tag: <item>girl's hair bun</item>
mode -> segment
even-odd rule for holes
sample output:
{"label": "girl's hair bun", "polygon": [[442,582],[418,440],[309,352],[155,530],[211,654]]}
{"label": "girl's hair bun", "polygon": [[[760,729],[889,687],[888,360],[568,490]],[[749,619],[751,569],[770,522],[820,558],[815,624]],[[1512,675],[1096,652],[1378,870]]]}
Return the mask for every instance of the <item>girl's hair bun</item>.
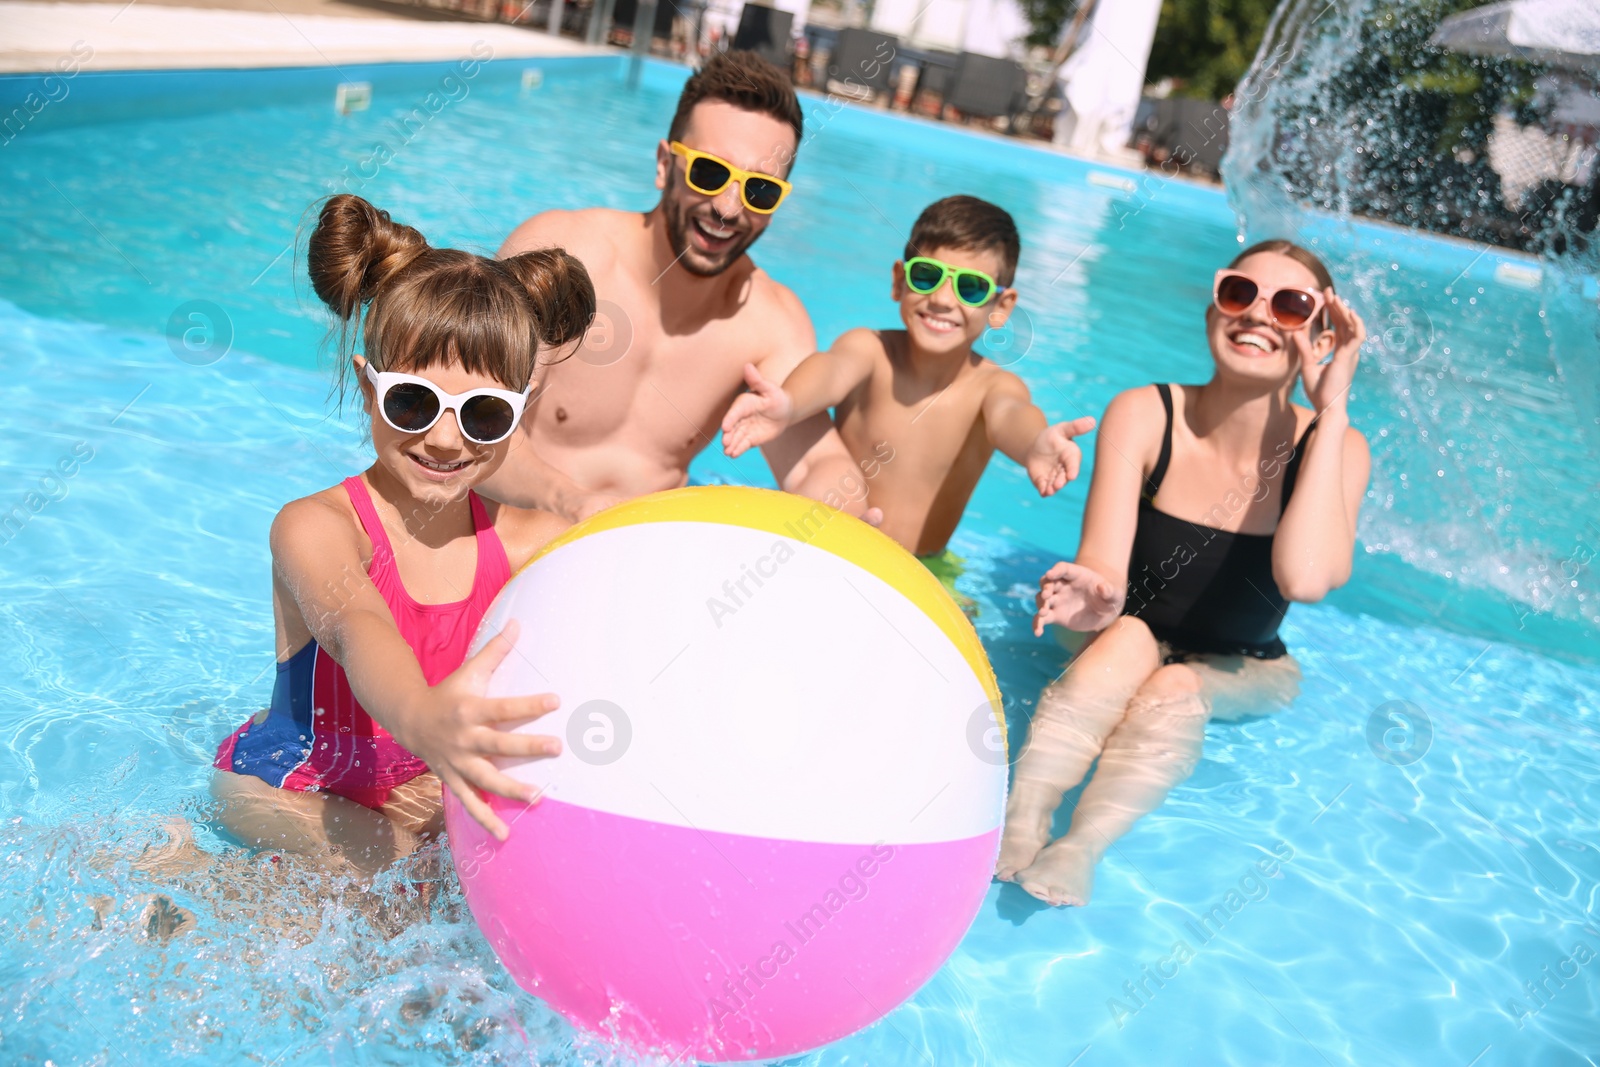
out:
{"label": "girl's hair bun", "polygon": [[417,229],[393,222],[389,214],[354,194],[338,194],[325,201],[309,243],[308,268],[315,293],[341,319],[350,320],[392,280],[430,250],[427,241]]}

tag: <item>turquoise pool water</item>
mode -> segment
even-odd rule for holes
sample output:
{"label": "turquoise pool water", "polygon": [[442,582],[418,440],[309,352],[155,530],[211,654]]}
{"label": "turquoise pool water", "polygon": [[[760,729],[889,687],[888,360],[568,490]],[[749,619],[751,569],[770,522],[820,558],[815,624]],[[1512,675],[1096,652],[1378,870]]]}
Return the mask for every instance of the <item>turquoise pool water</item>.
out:
{"label": "turquoise pool water", "polygon": [[[195,819],[205,848],[225,848],[205,824],[204,784],[215,741],[267,698],[273,650],[265,531],[277,507],[365,465],[360,429],[333,411],[316,355],[325,324],[305,300],[292,246],[307,205],[345,183],[440,241],[488,250],[532,211],[597,203],[642,210],[652,202],[650,149],[669,117],[679,72],[652,64],[635,92],[616,61],[492,62],[452,90],[441,66],[349,70],[374,85],[371,111],[336,115],[330,73],[84,76],[0,152],[0,394],[7,432],[0,510],[16,516],[0,535],[0,916],[1,1060],[8,1063],[636,1063],[566,1026],[507,980],[444,878],[432,918],[400,932],[279,871],[235,868],[231,895],[170,890],[201,924],[171,941],[147,936],[131,903],[95,920],[95,897],[127,901],[158,887],[128,862],[175,813]],[[1527,277],[1526,266],[1477,249],[1328,221],[1315,236],[1380,337],[1366,357],[1351,406],[1376,455],[1354,581],[1326,604],[1292,610],[1284,634],[1307,674],[1301,697],[1284,713],[1211,728],[1197,773],[1107,857],[1090,908],[1058,913],[997,885],[956,955],[928,986],[879,1026],[796,1062],[812,1064],[1574,1064],[1600,1061],[1599,630],[1595,306],[1592,280]],[[940,195],[972,191],[1006,205],[1023,225],[1023,327],[1003,352],[1053,417],[1100,412],[1115,391],[1153,380],[1198,380],[1209,364],[1198,326],[1213,269],[1235,246],[1235,218],[1219,192],[1077,163],[1003,142],[813,102],[793,198],[757,249],[759,261],[803,297],[825,339],[854,324],[891,322],[887,271],[918,209]],[[1043,503],[1003,460],[987,474],[955,542],[1019,740],[1034,698],[1063,657],[1027,629],[1036,575],[1075,547],[1084,487]],[[261,896],[319,930],[314,943],[246,917]],[[706,453],[697,477],[767,483],[762,465]],[[428,92],[443,89],[448,103],[419,122]],[[0,79],[0,101],[22,91],[24,79]],[[1267,857],[1279,859],[1273,878],[1249,877]]]}

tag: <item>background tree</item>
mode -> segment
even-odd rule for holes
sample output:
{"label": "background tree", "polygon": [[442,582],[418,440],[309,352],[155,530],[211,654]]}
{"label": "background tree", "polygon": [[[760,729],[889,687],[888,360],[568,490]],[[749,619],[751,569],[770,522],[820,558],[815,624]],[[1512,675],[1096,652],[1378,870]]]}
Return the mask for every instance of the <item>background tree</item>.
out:
{"label": "background tree", "polygon": [[1278,0],[1164,0],[1146,73],[1146,81],[1152,83],[1170,77],[1179,82],[1177,94],[1219,101],[1232,91],[1253,60]]}

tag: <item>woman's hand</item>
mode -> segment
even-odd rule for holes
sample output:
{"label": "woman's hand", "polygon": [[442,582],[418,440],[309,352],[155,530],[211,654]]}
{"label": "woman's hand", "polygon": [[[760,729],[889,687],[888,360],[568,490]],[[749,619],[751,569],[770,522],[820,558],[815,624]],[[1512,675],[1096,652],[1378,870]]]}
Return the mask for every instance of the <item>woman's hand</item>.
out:
{"label": "woman's hand", "polygon": [[750,448],[766,444],[779,436],[789,425],[794,412],[793,400],[778,383],[765,378],[753,364],[745,364],[744,373],[749,391],[736,397],[722,423],[724,452],[731,458],[737,458]]}
{"label": "woman's hand", "polygon": [[1040,580],[1040,591],[1036,597],[1037,611],[1034,620],[1034,634],[1042,637],[1046,625],[1052,623],[1077,632],[1094,632],[1105,628],[1121,614],[1127,590],[1115,587],[1096,571],[1074,563],[1062,561],[1055,564]]}
{"label": "woman's hand", "polygon": [[1078,476],[1082,458],[1081,448],[1072,439],[1093,430],[1096,419],[1086,416],[1069,421],[1048,426],[1035,438],[1025,464],[1028,475],[1041,497],[1049,497]]}
{"label": "woman's hand", "polygon": [[1296,341],[1306,396],[1319,416],[1330,410],[1343,411],[1359,358],[1359,350],[1367,336],[1362,318],[1329,287],[1324,294],[1334,336],[1334,349],[1331,359],[1326,363],[1317,362],[1315,347]]}
{"label": "woman's hand", "polygon": [[498,840],[505,840],[509,831],[480,794],[480,790],[528,803],[537,803],[539,790],[500,771],[491,757],[534,759],[556,756],[563,750],[559,738],[512,733],[496,726],[512,726],[541,717],[559,706],[558,697],[548,694],[501,698],[485,697],[491,675],[513,648],[518,624],[513,620],[454,672],[427,691],[424,697],[398,717],[391,732],[399,743],[420,758],[452,790],[472,817]]}

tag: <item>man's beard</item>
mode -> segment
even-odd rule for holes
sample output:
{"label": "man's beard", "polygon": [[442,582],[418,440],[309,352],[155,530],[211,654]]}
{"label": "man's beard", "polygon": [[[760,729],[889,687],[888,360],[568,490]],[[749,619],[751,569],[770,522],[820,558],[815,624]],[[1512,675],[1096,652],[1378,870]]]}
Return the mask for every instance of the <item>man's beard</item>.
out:
{"label": "man's beard", "polygon": [[759,231],[748,233],[743,241],[718,254],[715,260],[708,262],[702,257],[707,255],[692,245],[689,231],[693,209],[685,209],[668,200],[665,205],[664,215],[670,247],[675,257],[675,263],[694,275],[705,277],[713,277],[725,271],[741,257],[760,235]]}

